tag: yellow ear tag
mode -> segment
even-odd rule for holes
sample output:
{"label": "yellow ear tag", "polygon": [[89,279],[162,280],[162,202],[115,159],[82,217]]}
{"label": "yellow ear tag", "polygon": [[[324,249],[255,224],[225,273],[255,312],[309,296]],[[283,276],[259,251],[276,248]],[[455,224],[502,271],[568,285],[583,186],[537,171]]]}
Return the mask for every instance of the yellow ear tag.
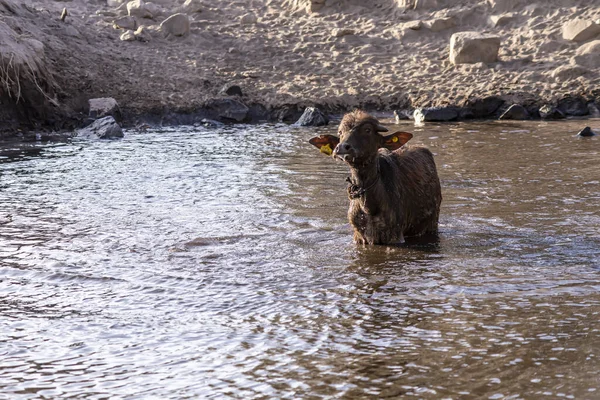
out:
{"label": "yellow ear tag", "polygon": [[320,152],[321,152],[327,155],[331,155],[332,154],[332,150],[329,143],[324,145],[320,147]]}
{"label": "yellow ear tag", "polygon": [[392,138],[392,142],[397,142],[399,140],[397,136],[395,136]]}

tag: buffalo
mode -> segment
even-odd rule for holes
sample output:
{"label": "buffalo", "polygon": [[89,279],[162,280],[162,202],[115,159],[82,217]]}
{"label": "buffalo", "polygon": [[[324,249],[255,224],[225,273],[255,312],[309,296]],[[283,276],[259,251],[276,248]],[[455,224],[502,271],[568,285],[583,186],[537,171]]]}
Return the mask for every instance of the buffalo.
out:
{"label": "buffalo", "polygon": [[365,112],[358,110],[344,115],[338,129],[339,137],[332,135],[323,135],[311,138],[309,142],[326,154],[349,164],[351,174],[347,190],[350,201],[348,219],[354,230],[354,241],[359,244],[380,244],[387,245],[404,243],[407,237],[427,235],[437,235],[440,206],[442,199],[440,182],[432,153],[426,147],[404,145],[414,136],[410,133],[400,132],[382,135],[389,130],[381,125],[377,119]]}

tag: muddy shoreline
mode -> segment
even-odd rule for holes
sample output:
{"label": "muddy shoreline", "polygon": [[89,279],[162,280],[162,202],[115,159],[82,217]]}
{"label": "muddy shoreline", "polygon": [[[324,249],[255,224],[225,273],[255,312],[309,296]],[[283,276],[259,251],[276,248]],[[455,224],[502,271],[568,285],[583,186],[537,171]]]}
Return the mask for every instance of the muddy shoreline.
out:
{"label": "muddy shoreline", "polygon": [[[169,109],[152,109],[131,111],[125,107],[121,109],[122,114],[119,123],[125,128],[132,129],[147,126],[153,127],[187,125],[236,124],[281,123],[293,124],[301,117],[307,106],[305,102],[274,107],[248,101],[238,98],[224,98],[220,97],[208,102],[203,106],[192,109],[179,108]],[[430,122],[453,122],[477,120],[500,120],[510,107],[517,103],[512,103],[501,96],[489,96],[471,100],[464,106],[453,105],[442,107],[375,108],[372,104],[361,104],[351,108],[318,104],[309,105],[317,108],[334,121],[339,120],[344,113],[356,108],[401,121]],[[94,119],[85,114],[68,115],[64,109],[52,125],[44,125],[48,120],[30,121],[18,128],[4,131],[0,136],[4,140],[21,140],[26,141],[43,140],[60,141],[73,137],[75,130],[89,125]],[[600,117],[599,108],[594,98],[586,98],[582,96],[568,96],[553,104],[542,99],[523,105],[528,115],[524,118],[506,118],[506,120],[551,120],[574,119],[583,120]],[[241,105],[248,109],[244,117],[231,118],[227,116]],[[546,107],[550,108],[556,113],[548,115],[539,114]]]}

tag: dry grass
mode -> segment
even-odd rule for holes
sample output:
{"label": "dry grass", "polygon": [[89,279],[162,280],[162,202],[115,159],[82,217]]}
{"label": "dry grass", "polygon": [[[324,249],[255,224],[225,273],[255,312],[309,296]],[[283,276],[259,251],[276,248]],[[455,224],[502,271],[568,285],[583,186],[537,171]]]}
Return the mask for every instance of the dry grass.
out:
{"label": "dry grass", "polygon": [[[35,95],[41,96],[56,106],[58,102],[47,94],[49,89],[57,86],[48,70],[44,56],[44,45],[37,40],[19,35],[4,21],[0,21],[0,95],[9,97],[16,103],[23,101],[31,103],[30,99],[23,97]],[[23,90],[26,88],[35,90]],[[40,101],[32,101],[37,104]]]}

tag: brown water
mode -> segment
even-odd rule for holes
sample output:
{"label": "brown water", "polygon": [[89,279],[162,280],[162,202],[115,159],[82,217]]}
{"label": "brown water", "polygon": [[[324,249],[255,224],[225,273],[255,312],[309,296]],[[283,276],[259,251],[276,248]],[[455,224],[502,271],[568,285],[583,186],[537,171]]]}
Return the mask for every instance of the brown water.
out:
{"label": "brown water", "polygon": [[238,126],[217,130],[191,127],[141,133],[129,132],[124,140],[70,143],[56,146],[4,148],[0,168],[0,398],[311,398],[553,398],[600,399],[600,139],[573,137],[585,123],[600,128],[598,121],[559,123],[478,123],[401,128],[415,132],[414,142],[426,144],[435,153],[443,188],[440,240],[438,244],[400,247],[356,247],[346,220],[345,166],[324,156],[306,142],[315,130],[278,126]]}

